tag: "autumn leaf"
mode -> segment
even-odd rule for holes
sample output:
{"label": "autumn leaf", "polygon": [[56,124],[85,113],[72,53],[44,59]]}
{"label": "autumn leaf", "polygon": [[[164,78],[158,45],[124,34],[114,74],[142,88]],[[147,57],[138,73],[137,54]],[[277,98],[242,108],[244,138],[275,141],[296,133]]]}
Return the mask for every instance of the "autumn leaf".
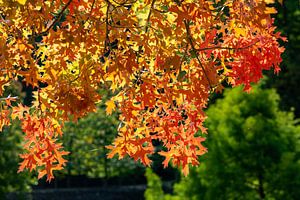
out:
{"label": "autumn leaf", "polygon": [[107,107],[106,108],[106,113],[107,115],[111,115],[114,110],[116,109],[115,102],[112,100],[110,100],[105,103]]}
{"label": "autumn leaf", "polygon": [[25,5],[25,4],[27,0],[16,0],[19,4],[24,5]]}
{"label": "autumn leaf", "polygon": [[276,14],[277,12],[275,8],[273,7],[267,7],[265,11],[266,14]]}

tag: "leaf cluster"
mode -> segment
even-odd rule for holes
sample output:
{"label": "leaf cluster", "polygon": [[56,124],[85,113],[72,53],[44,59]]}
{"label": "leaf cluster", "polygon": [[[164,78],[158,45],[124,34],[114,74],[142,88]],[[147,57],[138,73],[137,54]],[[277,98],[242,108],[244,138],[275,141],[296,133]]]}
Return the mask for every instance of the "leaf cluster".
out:
{"label": "leaf cluster", "polygon": [[[169,0],[84,0],[48,0],[44,1],[30,0],[21,0],[17,1],[1,0],[0,5],[0,95],[3,95],[4,87],[21,78],[25,84],[34,88],[32,105],[28,107],[21,104],[12,107],[8,97],[3,97],[3,107],[0,120],[2,126],[9,125],[8,120],[17,118],[21,120],[25,143],[19,172],[26,168],[39,171],[39,179],[46,174],[49,182],[53,177],[53,171],[62,169],[66,164],[64,156],[68,154],[58,141],[63,134],[62,129],[65,122],[78,120],[95,111],[102,97],[99,91],[104,89],[112,92],[112,98],[107,102],[107,114],[112,114],[116,110],[120,111],[118,134],[112,144],[107,146],[109,159],[117,155],[120,159],[129,156],[147,166],[151,164],[150,155],[157,153],[165,157],[163,164],[166,168],[171,163],[175,166],[182,167],[183,174],[188,175],[190,165],[195,166],[199,164],[198,156],[205,154],[207,150],[202,144],[205,139],[201,134],[207,132],[203,124],[206,116],[203,110],[207,107],[210,94],[222,91],[224,82],[233,86],[244,85],[244,91],[249,91],[252,83],[258,82],[262,77],[262,71],[273,69],[276,73],[280,70],[279,66],[284,48],[279,44],[279,40],[287,40],[276,31],[270,14],[276,13],[276,9],[271,5],[275,1],[265,0],[242,1],[202,0],[173,1]],[[160,141],[165,148],[157,149],[153,143],[154,139]]]}

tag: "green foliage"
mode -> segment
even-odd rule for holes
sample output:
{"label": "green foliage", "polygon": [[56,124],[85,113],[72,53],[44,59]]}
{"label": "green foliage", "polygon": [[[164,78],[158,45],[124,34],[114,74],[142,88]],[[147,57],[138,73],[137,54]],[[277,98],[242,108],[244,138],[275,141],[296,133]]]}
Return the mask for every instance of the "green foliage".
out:
{"label": "green foliage", "polygon": [[147,189],[144,194],[145,199],[148,200],[160,200],[164,199],[164,193],[162,189],[162,183],[159,176],[154,173],[150,168],[147,168],[146,171],[145,175],[147,179]]}
{"label": "green foliage", "polygon": [[181,182],[175,185],[174,189],[175,193],[174,198],[183,199],[254,199],[297,199],[300,195],[300,171],[299,126],[295,126],[295,121],[291,112],[283,112],[278,109],[279,105],[279,97],[274,90],[264,90],[255,86],[250,95],[242,92],[241,88],[225,91],[224,99],[220,99],[208,109],[208,117],[207,124],[209,132],[206,144],[210,152],[203,158],[201,167],[192,170],[190,175],[186,178],[182,178]]}
{"label": "green foliage", "polygon": [[5,195],[10,192],[17,192],[19,196],[18,195],[18,199],[22,199],[22,193],[27,192],[31,190],[30,186],[36,182],[28,172],[19,174],[17,173],[18,169],[19,157],[18,155],[22,152],[21,142],[21,138],[22,132],[16,123],[7,128],[5,128],[1,134],[0,132],[0,170],[0,199],[4,199]]}

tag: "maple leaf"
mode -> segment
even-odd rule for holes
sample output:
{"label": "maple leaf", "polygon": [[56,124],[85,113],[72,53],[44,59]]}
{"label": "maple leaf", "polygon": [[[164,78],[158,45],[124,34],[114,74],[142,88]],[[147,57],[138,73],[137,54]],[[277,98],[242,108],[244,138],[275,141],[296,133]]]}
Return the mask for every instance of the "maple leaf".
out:
{"label": "maple leaf", "polygon": [[23,104],[18,104],[18,106],[13,107],[13,110],[11,116],[12,119],[16,119],[16,118],[20,119],[20,120],[24,118],[24,114],[29,113],[29,108],[27,106],[23,106]]}
{"label": "maple leaf", "polygon": [[9,116],[10,112],[9,110],[2,110],[0,116],[0,132],[2,132],[4,126],[6,126],[10,125],[10,120]]}
{"label": "maple leaf", "polygon": [[106,113],[107,115],[111,115],[114,110],[116,109],[115,102],[112,100],[110,100],[105,103],[107,107],[106,108]]}

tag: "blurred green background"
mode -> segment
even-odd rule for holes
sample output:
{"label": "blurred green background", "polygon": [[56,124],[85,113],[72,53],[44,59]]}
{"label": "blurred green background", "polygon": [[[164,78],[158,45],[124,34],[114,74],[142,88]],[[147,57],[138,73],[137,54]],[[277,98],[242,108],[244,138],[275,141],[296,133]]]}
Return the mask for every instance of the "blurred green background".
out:
{"label": "blurred green background", "polygon": [[[18,155],[21,151],[21,137],[22,133],[17,123],[4,129],[0,136],[0,199],[43,199],[34,196],[35,192],[50,189],[54,190],[53,194],[61,188],[88,188],[93,187],[100,188],[121,188],[125,186],[133,195],[132,199],[207,199],[213,200],[218,199],[265,199],[270,200],[283,199],[287,200],[300,199],[300,128],[299,124],[300,112],[300,7],[298,0],[284,0],[283,5],[277,4],[278,14],[274,15],[275,23],[282,34],[287,37],[289,42],[285,44],[286,50],[283,56],[282,69],[278,76],[270,72],[265,73],[267,78],[263,79],[259,85],[255,86],[250,94],[244,93],[241,88],[228,89],[221,95],[216,95],[212,97],[210,105],[207,110],[208,118],[206,122],[209,131],[205,144],[209,150],[207,154],[200,158],[201,166],[192,169],[188,177],[183,177],[177,170],[170,167],[163,170],[161,163],[163,158],[157,155],[153,157],[154,162],[151,169],[146,169],[140,164],[127,157],[122,160],[105,158],[107,151],[104,146],[110,144],[117,133],[118,122],[117,115],[105,116],[105,105],[100,105],[97,112],[89,115],[77,123],[67,123],[64,130],[64,136],[62,140],[66,149],[72,153],[67,158],[69,162],[63,171],[55,173],[56,179],[49,184],[43,179],[38,181],[35,173],[23,173],[17,174],[18,163],[20,162]],[[25,105],[30,103],[29,95],[32,89],[26,88],[20,91],[20,83],[16,82],[5,93],[9,94],[23,96]],[[141,185],[139,193],[127,185]],[[109,95],[102,91],[104,97],[108,99]],[[111,193],[120,190],[112,189]]]}

